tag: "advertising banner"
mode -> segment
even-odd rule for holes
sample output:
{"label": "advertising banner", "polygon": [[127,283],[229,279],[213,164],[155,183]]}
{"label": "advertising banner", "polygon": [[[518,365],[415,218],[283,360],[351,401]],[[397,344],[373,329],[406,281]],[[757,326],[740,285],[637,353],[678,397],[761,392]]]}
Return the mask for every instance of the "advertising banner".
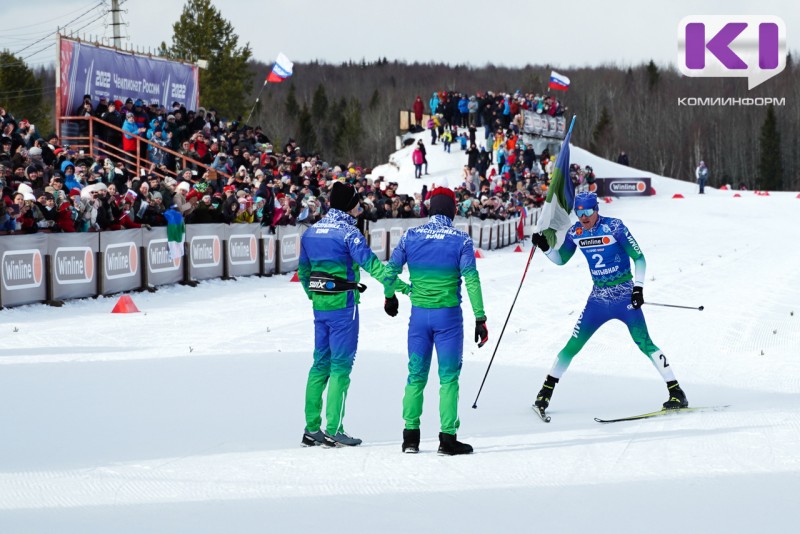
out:
{"label": "advertising banner", "polygon": [[185,257],[170,258],[166,227],[155,227],[150,231],[142,231],[142,238],[145,255],[144,261],[147,267],[148,283],[155,286],[180,282],[183,278],[183,263]]}
{"label": "advertising banner", "polygon": [[228,274],[231,276],[241,276],[254,275],[259,273],[258,254],[258,240],[260,236],[261,229],[261,225],[253,223],[251,224],[237,224],[225,226],[227,243]]}
{"label": "advertising banner", "polygon": [[183,260],[189,262],[189,279],[194,280],[202,280],[221,277],[223,273],[222,252],[222,241],[221,236],[225,235],[224,225],[220,223],[212,224],[194,224],[186,225],[186,241],[189,245],[189,257]]}
{"label": "advertising banner", "polygon": [[147,104],[154,103],[165,106],[169,111],[175,101],[185,105],[187,109],[196,110],[199,102],[199,72],[197,66],[159,58],[137,55],[130,52],[122,52],[60,37],[59,72],[57,77],[58,95],[62,115],[72,115],[82,103],[84,94],[91,95],[95,107],[100,97],[105,97],[111,100],[141,99]]}
{"label": "advertising banner", "polygon": [[389,245],[388,255],[390,258],[392,253],[398,244],[406,228],[402,219],[387,219],[385,220],[388,225]]}
{"label": "advertising banner", "polygon": [[473,246],[476,248],[480,248],[481,239],[481,235],[482,227],[480,219],[476,218],[470,218],[470,232],[469,232],[473,242]]}
{"label": "advertising banner", "polygon": [[57,300],[88,297],[97,295],[97,280],[96,253],[99,249],[100,240],[98,233],[64,233],[62,234],[48,234],[47,239],[48,253],[51,258],[52,280],[52,299]]}
{"label": "advertising banner", "polygon": [[481,221],[477,224],[481,227],[481,235],[480,239],[479,248],[486,250],[490,250],[492,247],[492,239],[494,234],[491,221],[487,220],[485,221]]}
{"label": "advertising banner", "polygon": [[100,232],[100,250],[103,256],[103,269],[101,275],[103,279],[103,294],[116,293],[141,288],[140,255],[139,248],[142,242],[142,230],[138,229]]}
{"label": "advertising banner", "polygon": [[379,260],[386,261],[389,259],[388,252],[388,225],[386,220],[381,220],[369,223],[368,230],[369,242],[371,250],[375,253]]}
{"label": "advertising banner", "polygon": [[502,247],[504,243],[503,241],[504,225],[503,221],[493,221],[492,226],[492,249],[498,249]]}
{"label": "advertising banner", "polygon": [[301,236],[306,227],[290,226],[279,226],[276,228],[277,250],[278,259],[277,268],[277,273],[285,273],[296,270],[299,264]]}
{"label": "advertising banner", "polygon": [[455,228],[468,234],[470,233],[470,222],[469,218],[458,216],[454,219],[453,224],[454,228]]}
{"label": "advertising banner", "polygon": [[0,255],[1,269],[0,304],[4,307],[46,301],[45,256],[47,252],[47,235],[43,234],[23,235],[0,237]]}
{"label": "advertising banner", "polygon": [[640,178],[596,178],[596,182],[597,188],[596,192],[598,196],[651,196],[653,193],[651,185],[651,178],[646,177]]}
{"label": "advertising banner", "polygon": [[264,243],[264,253],[262,259],[264,267],[264,274],[274,274],[276,271],[277,258],[276,251],[276,235],[271,233],[270,232],[269,227],[261,227],[261,238]]}

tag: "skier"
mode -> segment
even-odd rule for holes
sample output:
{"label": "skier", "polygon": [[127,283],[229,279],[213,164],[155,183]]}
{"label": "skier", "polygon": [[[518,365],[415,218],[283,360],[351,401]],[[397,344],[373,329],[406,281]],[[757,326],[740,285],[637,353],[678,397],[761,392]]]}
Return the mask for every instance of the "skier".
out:
{"label": "skier", "polygon": [[[644,256],[638,244],[621,220],[600,216],[596,194],[591,192],[579,192],[575,198],[575,213],[580,220],[568,229],[564,243],[557,249],[551,249],[545,237],[540,232],[532,235],[532,242],[544,252],[551,261],[558,265],[566,264],[579,247],[587,259],[594,284],[586,305],[573,330],[572,336],[565,346],[559,353],[533,405],[543,414],[549,405],[553,389],[576,355],[599,327],[611,319],[617,319],[625,323],[636,345],[650,359],[667,384],[669,399],[662,405],[666,409],[686,408],[688,404],[686,396],[676,380],[671,367],[662,351],[651,341],[641,307],[644,303],[643,292],[646,264]],[[634,260],[635,276],[631,273],[629,257]]]}
{"label": "skier", "polygon": [[[343,426],[345,403],[358,342],[359,322],[358,306],[359,293],[367,288],[359,283],[359,265],[365,269],[377,280],[387,280],[385,268],[368,246],[365,239],[356,227],[356,218],[360,212],[359,195],[353,186],[338,181],[333,184],[330,194],[330,209],[326,216],[307,230],[302,237],[298,272],[298,276],[308,297],[313,302],[315,337],[314,361],[308,376],[305,405],[306,425],[302,440],[303,446],[358,446],[363,440],[347,435]],[[408,293],[408,285],[399,280],[385,287],[385,296],[393,295],[395,290]],[[326,427],[321,431],[322,394],[327,384]]]}
{"label": "skier", "polygon": [[[467,454],[473,451],[471,445],[457,441],[456,434],[460,424],[458,416],[459,377],[462,364],[463,342],[463,321],[461,309],[461,279],[463,275],[475,318],[475,340],[480,348],[488,339],[480,281],[475,261],[473,244],[468,234],[454,228],[452,223],[456,210],[455,192],[447,188],[439,187],[432,191],[429,200],[430,223],[405,231],[386,266],[387,274],[386,286],[391,287],[407,262],[410,274],[412,307],[408,333],[409,373],[403,401],[403,417],[405,421],[402,451],[408,453],[418,453],[420,438],[420,421],[423,405],[423,394],[431,364],[433,347],[436,347],[440,385],[440,419],[441,425],[439,453],[449,455]],[[398,301],[394,295],[385,301],[385,311],[390,315],[397,314]]]}

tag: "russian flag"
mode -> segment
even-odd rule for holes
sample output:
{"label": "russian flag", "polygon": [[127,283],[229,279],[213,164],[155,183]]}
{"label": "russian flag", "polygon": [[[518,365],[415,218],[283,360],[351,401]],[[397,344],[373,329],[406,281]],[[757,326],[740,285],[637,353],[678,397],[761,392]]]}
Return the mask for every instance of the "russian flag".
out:
{"label": "russian flag", "polygon": [[550,89],[561,90],[566,91],[570,84],[569,78],[555,71],[551,71],[549,86]]}
{"label": "russian flag", "polygon": [[267,77],[266,82],[276,83],[280,83],[293,74],[293,64],[283,53],[279,53],[274,66],[272,70]]}

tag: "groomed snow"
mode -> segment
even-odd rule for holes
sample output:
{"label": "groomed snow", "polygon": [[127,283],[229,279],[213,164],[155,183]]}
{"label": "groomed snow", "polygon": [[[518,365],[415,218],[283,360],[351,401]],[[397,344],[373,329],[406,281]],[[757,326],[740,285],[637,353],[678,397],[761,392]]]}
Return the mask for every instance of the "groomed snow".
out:
{"label": "groomed snow", "polygon": [[[479,262],[491,342],[479,351],[467,335],[461,384],[461,438],[476,447],[471,457],[437,456],[438,390],[435,367],[427,390],[420,455],[400,453],[408,301],[402,297],[399,317],[384,316],[378,283],[371,280],[362,305],[360,346],[347,405],[346,429],[366,442],[354,449],[301,449],[304,389],[313,343],[311,306],[289,276],[202,282],[197,288],[166,287],[153,294],[132,295],[142,314],[110,314],[117,297],[68,302],[62,309],[35,305],[0,311],[0,463],[0,531],[5,532],[374,532],[744,532],[784,532],[796,530],[796,496],[800,490],[800,282],[798,249],[788,238],[800,208],[796,193],[755,194],[713,190],[699,197],[693,184],[656,177],[656,197],[618,200],[600,206],[603,214],[623,218],[647,256],[646,300],[705,307],[704,312],[645,307],[651,335],[668,357],[693,406],[730,405],[725,411],[679,415],[601,426],[592,417],[623,416],[657,409],[666,398],[664,383],[618,322],[605,325],[576,359],[554,393],[551,424],[543,424],[529,408],[556,354],[568,338],[592,284],[582,255],[560,268],[536,252],[476,410],[470,408],[516,291],[529,253],[490,251]],[[458,150],[445,154],[429,146],[430,182],[448,177],[451,186],[467,158]],[[409,153],[399,151],[404,187],[415,187]],[[598,158],[573,146],[573,162],[604,169]],[[469,305],[464,304],[468,334],[473,320]]]}

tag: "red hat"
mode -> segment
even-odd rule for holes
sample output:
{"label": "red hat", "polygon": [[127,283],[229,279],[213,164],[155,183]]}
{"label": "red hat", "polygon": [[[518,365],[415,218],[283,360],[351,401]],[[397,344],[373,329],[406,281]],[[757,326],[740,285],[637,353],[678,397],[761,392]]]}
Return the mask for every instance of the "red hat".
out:
{"label": "red hat", "polygon": [[202,198],[202,194],[197,190],[193,189],[187,194],[186,199],[188,201],[194,198],[200,199]]}
{"label": "red hat", "polygon": [[233,185],[228,185],[223,188],[223,192],[234,192],[236,191],[236,187]]}
{"label": "red hat", "polygon": [[69,196],[71,197],[80,196],[81,194],[81,192],[79,188],[72,188],[69,192]]}
{"label": "red hat", "polygon": [[285,194],[283,193],[278,193],[275,198],[278,200],[285,198]]}

